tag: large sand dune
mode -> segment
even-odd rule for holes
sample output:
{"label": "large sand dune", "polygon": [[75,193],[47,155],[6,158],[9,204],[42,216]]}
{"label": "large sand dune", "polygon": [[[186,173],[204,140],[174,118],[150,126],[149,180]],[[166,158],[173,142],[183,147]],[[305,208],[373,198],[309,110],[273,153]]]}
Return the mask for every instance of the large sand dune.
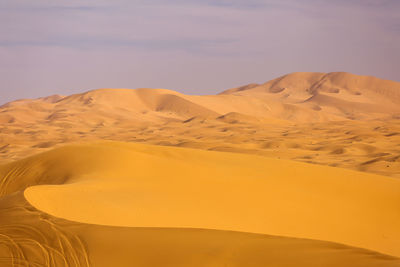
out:
{"label": "large sand dune", "polygon": [[21,192],[1,199],[0,206],[0,266],[98,266],[102,267],[117,266],[193,266],[197,267],[212,266],[266,266],[289,267],[307,266],[330,267],[342,266],[361,267],[392,267],[399,266],[400,262],[398,258],[371,251],[329,242],[276,236],[205,229],[116,227],[77,223],[54,217],[36,209],[26,202]]}
{"label": "large sand dune", "polygon": [[[328,266],[333,263],[347,266],[350,257],[360,266],[398,266],[399,262],[396,258],[334,244],[338,243],[400,257],[399,205],[400,180],[333,168],[273,159],[251,155],[215,152],[148,145],[109,142],[64,147],[9,164],[1,166],[3,206],[18,204],[4,209],[2,216],[3,244],[14,252],[15,261],[30,252],[39,260],[44,252],[39,250],[40,234],[45,235],[49,243],[45,249],[52,250],[51,235],[55,230],[64,250],[61,254],[70,261],[100,262],[99,257],[109,262],[117,261],[144,264],[155,249],[176,254],[179,247],[185,247],[185,252],[199,257],[194,266],[202,266],[201,261],[206,262],[205,266],[218,266],[223,263],[230,263],[234,266],[246,266],[247,261],[252,259],[255,266],[262,266],[267,262],[286,267],[292,261],[279,254],[279,248],[286,250],[301,262],[292,262],[290,266],[301,264],[308,266]],[[187,255],[183,258],[167,255],[168,261],[184,266],[191,258]],[[129,257],[138,246],[144,255],[135,260]],[[36,211],[24,202],[20,192],[25,189],[25,198],[37,209],[46,213]],[[203,258],[198,250],[215,251]],[[30,232],[29,241],[24,242],[24,231]],[[104,254],[111,250],[111,243],[119,250]],[[259,235],[242,234],[237,232],[255,233]],[[14,218],[10,226],[7,218]],[[201,231],[187,229],[211,229]],[[20,228],[21,222],[27,229]],[[304,239],[324,240],[324,242]],[[138,239],[132,243],[131,238]],[[26,220],[33,222],[27,225]],[[20,249],[14,251],[13,246]]]}
{"label": "large sand dune", "polygon": [[10,102],[0,107],[0,266],[361,266],[400,266],[400,179],[400,83],[345,73],[293,73],[260,85],[253,84],[227,90],[218,95],[200,96],[186,95],[167,89],[101,89],[68,96],[54,96]]}

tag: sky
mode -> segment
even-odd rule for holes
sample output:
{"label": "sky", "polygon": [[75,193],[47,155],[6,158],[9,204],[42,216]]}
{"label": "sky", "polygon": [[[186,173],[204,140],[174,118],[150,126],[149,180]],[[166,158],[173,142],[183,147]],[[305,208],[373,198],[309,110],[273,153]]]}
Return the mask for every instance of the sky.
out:
{"label": "sky", "polygon": [[214,94],[230,88],[250,83],[262,83],[288,73],[300,71],[310,71],[325,72],[342,71],[400,81],[400,0],[394,0],[167,0],[0,0],[0,103],[22,98],[32,98],[56,94],[68,95],[99,88],[166,88],[189,94]]}

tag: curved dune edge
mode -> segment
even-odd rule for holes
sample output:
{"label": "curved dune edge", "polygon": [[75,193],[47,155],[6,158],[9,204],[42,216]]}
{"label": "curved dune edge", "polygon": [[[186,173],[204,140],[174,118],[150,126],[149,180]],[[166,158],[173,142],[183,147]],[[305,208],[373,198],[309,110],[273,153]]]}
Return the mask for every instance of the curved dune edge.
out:
{"label": "curved dune edge", "polygon": [[309,266],[332,267],[336,266],[369,267],[393,267],[400,266],[400,259],[390,256],[371,251],[329,242],[267,235],[204,229],[148,228],[105,226],[78,223],[54,217],[31,206],[24,197],[22,191],[0,198],[0,260],[1,266],[13,266],[18,263],[24,265],[29,264],[33,266],[64,266],[66,261],[70,266],[94,266],[98,267],[117,266],[267,266]]}
{"label": "curved dune edge", "polygon": [[53,150],[0,168],[2,176],[11,177],[2,189],[3,193],[17,191],[35,184],[45,184],[28,188],[25,192],[26,199],[35,207],[55,216],[78,222],[106,225],[140,227],[183,228],[199,228],[227,230],[322,240],[360,247],[395,256],[400,256],[400,231],[397,226],[400,219],[399,211],[400,180],[339,169],[247,155],[113,142],[70,146]]}

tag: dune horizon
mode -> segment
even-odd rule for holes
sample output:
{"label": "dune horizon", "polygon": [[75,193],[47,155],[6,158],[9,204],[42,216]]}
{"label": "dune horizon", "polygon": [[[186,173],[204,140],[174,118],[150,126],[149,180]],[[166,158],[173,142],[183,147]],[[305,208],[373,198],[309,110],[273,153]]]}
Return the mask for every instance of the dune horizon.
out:
{"label": "dune horizon", "polygon": [[54,95],[13,101],[0,106],[0,266],[289,266],[330,266],[391,267],[400,266],[400,113],[400,83],[368,76],[360,76],[344,72],[322,73],[298,72],[285,75],[262,84],[251,84],[226,90],[216,95],[186,95],[169,89],[98,89],[68,96]]}
{"label": "dune horizon", "polygon": [[[315,73],[299,72],[283,76],[260,85],[256,84],[226,90],[217,95],[187,95],[166,89],[98,89],[68,96],[53,95],[36,99],[17,100],[0,106],[0,135],[3,144],[0,148],[0,158],[5,161],[14,160],[63,144],[99,140],[129,141],[222,151],[232,151],[257,154],[319,164],[348,168],[396,177],[400,177],[398,158],[399,147],[395,145],[399,141],[400,95],[400,83],[384,80],[369,76],[360,76],[342,72],[328,73]],[[305,134],[310,131],[321,136],[321,140],[314,140],[314,135]],[[334,143],[327,142],[333,138]]]}

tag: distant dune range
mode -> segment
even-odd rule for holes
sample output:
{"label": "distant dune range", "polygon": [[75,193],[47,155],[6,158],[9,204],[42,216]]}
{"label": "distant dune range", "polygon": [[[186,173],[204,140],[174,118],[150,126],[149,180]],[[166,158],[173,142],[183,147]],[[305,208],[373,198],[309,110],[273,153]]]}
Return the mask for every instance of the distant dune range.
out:
{"label": "distant dune range", "polygon": [[69,96],[51,96],[38,99],[13,101],[0,107],[0,257],[0,266],[315,266],[400,266],[400,125],[400,83],[345,73],[293,73],[260,85],[252,84],[227,90],[218,95],[192,96],[165,89],[101,89]]}
{"label": "distant dune range", "polygon": [[292,73],[261,85],[253,84],[228,90],[218,95],[202,96],[185,95],[174,91],[162,89],[101,89],[65,97],[53,96],[31,100],[20,100],[8,103],[0,107],[0,158],[6,161],[14,160],[68,143],[101,140],[125,141],[213,150],[250,153],[311,163],[341,167],[396,177],[400,177],[400,83],[345,73]]}

